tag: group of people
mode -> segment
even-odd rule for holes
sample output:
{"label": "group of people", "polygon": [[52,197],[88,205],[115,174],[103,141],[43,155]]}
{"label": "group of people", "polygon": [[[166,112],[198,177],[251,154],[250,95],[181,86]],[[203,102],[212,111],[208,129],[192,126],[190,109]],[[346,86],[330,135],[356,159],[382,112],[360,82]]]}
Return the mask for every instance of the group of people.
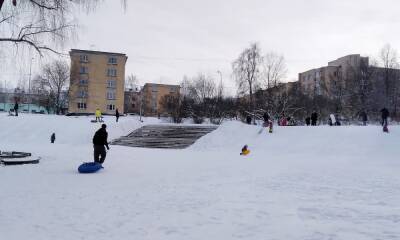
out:
{"label": "group of people", "polygon": [[315,111],[313,111],[311,115],[306,117],[305,120],[306,125],[308,126],[312,125],[310,126],[316,126],[318,121],[318,113]]}
{"label": "group of people", "polygon": [[[95,122],[104,122],[103,120],[102,113],[98,107],[95,112]],[[118,122],[120,115],[119,110],[118,112],[118,107],[115,111],[116,122]]]}

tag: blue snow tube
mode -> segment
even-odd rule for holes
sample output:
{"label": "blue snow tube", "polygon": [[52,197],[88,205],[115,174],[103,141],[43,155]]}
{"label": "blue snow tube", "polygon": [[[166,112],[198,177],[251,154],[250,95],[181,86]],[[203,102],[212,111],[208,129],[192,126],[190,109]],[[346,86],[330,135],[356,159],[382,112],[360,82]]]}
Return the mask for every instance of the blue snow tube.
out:
{"label": "blue snow tube", "polygon": [[96,172],[101,169],[103,168],[102,164],[94,162],[87,162],[89,163],[84,163],[79,166],[78,169],[79,173],[92,173]]}

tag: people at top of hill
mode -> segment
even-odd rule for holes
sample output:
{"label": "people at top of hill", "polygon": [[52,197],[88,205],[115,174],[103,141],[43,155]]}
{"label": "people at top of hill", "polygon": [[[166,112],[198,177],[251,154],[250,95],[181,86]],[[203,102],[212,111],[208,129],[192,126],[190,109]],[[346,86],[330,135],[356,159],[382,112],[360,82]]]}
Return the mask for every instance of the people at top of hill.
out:
{"label": "people at top of hill", "polygon": [[367,125],[368,117],[366,112],[364,111],[362,111],[359,113],[359,117],[363,124],[363,126],[366,126]]}
{"label": "people at top of hill", "polygon": [[118,112],[118,108],[117,107],[115,115],[116,117],[116,122],[118,122],[120,115],[119,110]]}
{"label": "people at top of hill", "polygon": [[18,101],[16,101],[14,106],[14,110],[15,116],[18,116],[18,112],[19,106]]}
{"label": "people at top of hill", "polygon": [[246,119],[246,123],[250,125],[251,125],[252,119],[253,118],[249,115],[247,115]]}
{"label": "people at top of hill", "polygon": [[311,115],[311,124],[312,126],[316,126],[317,125],[318,117],[318,113],[314,110]]}
{"label": "people at top of hill", "polygon": [[263,117],[264,123],[268,123],[268,122],[270,118],[270,117],[267,111],[263,114]]}
{"label": "people at top of hill", "polygon": [[312,117],[308,116],[305,118],[305,122],[307,126],[310,126],[311,122],[311,118]]}
{"label": "people at top of hill", "polygon": [[101,116],[102,118],[102,114],[99,108],[97,108],[95,112],[96,122],[101,122],[102,121]]}
{"label": "people at top of hill", "polygon": [[381,121],[382,126],[388,125],[388,120],[389,114],[390,114],[388,109],[385,107],[379,112],[381,112],[382,122]]}

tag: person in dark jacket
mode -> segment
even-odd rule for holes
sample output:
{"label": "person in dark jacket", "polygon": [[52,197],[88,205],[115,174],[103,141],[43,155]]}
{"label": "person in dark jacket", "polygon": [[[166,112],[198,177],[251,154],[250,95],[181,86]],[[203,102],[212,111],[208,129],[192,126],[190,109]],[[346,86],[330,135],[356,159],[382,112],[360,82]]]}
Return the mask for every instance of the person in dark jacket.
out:
{"label": "person in dark jacket", "polygon": [[311,118],[308,116],[305,118],[305,122],[307,126],[310,126],[311,122]]}
{"label": "person in dark jacket", "polygon": [[116,121],[117,123],[120,116],[118,109],[117,107],[116,111],[116,115],[115,113],[116,119]]}
{"label": "person in dark jacket", "polygon": [[311,124],[312,126],[316,126],[317,124],[318,119],[318,115],[316,111],[314,111],[311,115]]}
{"label": "person in dark jacket", "polygon": [[263,119],[265,123],[268,123],[269,121],[269,117],[270,119],[268,112],[265,112],[263,115]]}
{"label": "person in dark jacket", "polygon": [[388,125],[388,121],[387,120],[389,116],[389,112],[387,108],[385,106],[381,111],[382,122],[382,126],[386,126]]}
{"label": "person in dark jacket", "polygon": [[247,124],[251,125],[251,123],[252,119],[250,115],[249,114],[246,118],[246,120]]}
{"label": "person in dark jacket", "polygon": [[363,126],[366,126],[367,125],[368,117],[365,111],[362,111],[360,114],[360,118],[363,123]]}
{"label": "person in dark jacket", "polygon": [[14,106],[14,110],[15,116],[18,116],[18,112],[19,106],[17,101]]}
{"label": "person in dark jacket", "polygon": [[109,151],[108,141],[107,143],[108,134],[106,130],[106,124],[102,124],[101,128],[97,131],[96,132],[93,138],[94,154],[94,161],[101,164],[103,163],[106,157],[106,151],[105,146]]}
{"label": "person in dark jacket", "polygon": [[52,133],[51,137],[50,141],[51,139],[51,143],[54,143],[56,138],[55,133]]}

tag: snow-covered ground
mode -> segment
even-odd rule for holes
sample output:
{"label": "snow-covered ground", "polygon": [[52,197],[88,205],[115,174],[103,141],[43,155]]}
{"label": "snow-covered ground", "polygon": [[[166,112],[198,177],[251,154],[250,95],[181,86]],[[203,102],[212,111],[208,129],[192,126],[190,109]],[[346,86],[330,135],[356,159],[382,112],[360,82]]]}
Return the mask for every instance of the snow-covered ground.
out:
{"label": "snow-covered ground", "polygon": [[[317,239],[349,239],[353,240],[376,239],[400,239],[400,127],[391,127],[391,134],[383,134],[379,126],[357,127],[276,127],[274,134],[258,133],[261,128],[236,122],[226,122],[217,130],[201,139],[190,148],[183,150],[158,150],[111,146],[103,170],[93,175],[83,175],[76,173],[79,163],[92,160],[91,137],[100,124],[89,123],[90,118],[35,115],[25,115],[15,118],[0,114],[0,150],[17,150],[30,151],[43,157],[41,164],[35,165],[0,167],[0,239],[28,239],[32,240],[55,239],[169,239],[174,240],[203,239]],[[120,118],[120,123],[114,123],[114,117],[105,117],[111,138],[125,135],[134,129],[148,123],[157,123],[158,119],[146,119],[143,124],[133,117]],[[252,154],[244,158],[238,155],[243,144],[248,144]],[[49,144],[51,132],[56,132],[56,144]]]}

